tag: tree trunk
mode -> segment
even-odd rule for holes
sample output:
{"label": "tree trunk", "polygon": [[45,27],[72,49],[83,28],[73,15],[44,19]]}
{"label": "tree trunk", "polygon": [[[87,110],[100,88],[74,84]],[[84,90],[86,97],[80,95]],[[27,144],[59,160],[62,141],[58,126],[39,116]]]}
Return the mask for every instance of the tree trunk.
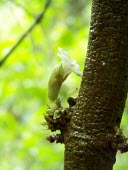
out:
{"label": "tree trunk", "polygon": [[121,120],[127,94],[127,85],[128,71],[128,0],[93,0],[92,5],[91,22],[87,55],[84,70],[82,81],[78,98],[77,97],[77,102],[74,108],[73,115],[67,132],[65,136],[65,170],[112,170],[113,165],[115,162],[116,153],[118,149],[116,139]]}

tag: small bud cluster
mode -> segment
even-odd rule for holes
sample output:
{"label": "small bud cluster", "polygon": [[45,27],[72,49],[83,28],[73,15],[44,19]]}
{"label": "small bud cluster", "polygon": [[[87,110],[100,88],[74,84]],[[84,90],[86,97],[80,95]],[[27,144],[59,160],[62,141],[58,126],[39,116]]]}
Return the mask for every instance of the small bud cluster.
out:
{"label": "small bud cluster", "polygon": [[56,101],[56,105],[58,102],[58,107],[57,109],[53,111],[52,109],[48,108],[44,117],[47,123],[48,129],[49,129],[53,132],[57,130],[60,130],[61,133],[59,134],[54,135],[54,134],[47,136],[46,139],[52,143],[52,142],[56,141],[56,143],[64,143],[64,132],[68,126],[68,125],[70,122],[72,114],[72,108],[76,103],[76,99],[74,99],[70,97],[69,97],[67,101],[68,101],[69,105],[69,108],[67,108],[63,109],[60,103],[61,102]]}

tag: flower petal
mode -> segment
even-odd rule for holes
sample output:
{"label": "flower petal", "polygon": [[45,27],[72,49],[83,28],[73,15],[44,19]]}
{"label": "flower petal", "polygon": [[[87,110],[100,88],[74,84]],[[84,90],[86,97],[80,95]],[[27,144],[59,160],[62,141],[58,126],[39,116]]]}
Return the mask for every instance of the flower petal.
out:
{"label": "flower petal", "polygon": [[76,62],[76,60],[71,60],[69,54],[61,48],[58,48],[59,52],[58,55],[62,60],[61,64],[62,63],[63,70],[64,68],[65,75],[68,74],[72,73],[70,72],[75,72],[77,75],[82,76],[82,72],[80,71],[80,67]]}

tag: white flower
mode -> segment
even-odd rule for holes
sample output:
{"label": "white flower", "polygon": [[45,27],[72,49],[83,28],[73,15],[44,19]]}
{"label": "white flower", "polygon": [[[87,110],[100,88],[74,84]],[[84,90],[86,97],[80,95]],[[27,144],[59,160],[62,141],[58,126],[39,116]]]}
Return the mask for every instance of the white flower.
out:
{"label": "white flower", "polygon": [[79,65],[76,62],[76,60],[71,60],[70,57],[67,52],[66,53],[63,49],[59,48],[59,52],[58,56],[62,59],[62,62],[55,67],[54,70],[53,70],[48,83],[48,94],[49,100],[53,102],[57,100],[58,94],[63,82],[65,81],[68,76],[71,72],[75,72],[77,75],[82,76],[82,71],[81,73]]}
{"label": "white flower", "polygon": [[71,59],[68,53],[61,48],[58,48],[59,52],[58,55],[62,60],[61,64],[62,63],[63,70],[64,68],[65,75],[69,75],[72,71],[73,72],[82,77],[82,72],[80,71],[80,67],[76,62],[76,60],[71,60]]}

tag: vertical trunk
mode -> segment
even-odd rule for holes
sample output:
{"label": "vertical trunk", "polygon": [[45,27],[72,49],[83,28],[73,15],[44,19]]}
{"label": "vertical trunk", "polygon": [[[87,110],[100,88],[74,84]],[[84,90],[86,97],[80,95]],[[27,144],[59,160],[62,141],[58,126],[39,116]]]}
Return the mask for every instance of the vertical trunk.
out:
{"label": "vertical trunk", "polygon": [[65,170],[101,170],[99,169],[108,170],[112,170],[113,165],[115,160],[117,149],[113,142],[113,138],[116,132],[117,127],[119,127],[125,103],[127,91],[128,62],[128,0],[93,0],[92,5],[91,23],[89,41],[88,45],[87,58],[85,64],[82,82],[76,106],[75,106],[69,129],[65,137]]}

